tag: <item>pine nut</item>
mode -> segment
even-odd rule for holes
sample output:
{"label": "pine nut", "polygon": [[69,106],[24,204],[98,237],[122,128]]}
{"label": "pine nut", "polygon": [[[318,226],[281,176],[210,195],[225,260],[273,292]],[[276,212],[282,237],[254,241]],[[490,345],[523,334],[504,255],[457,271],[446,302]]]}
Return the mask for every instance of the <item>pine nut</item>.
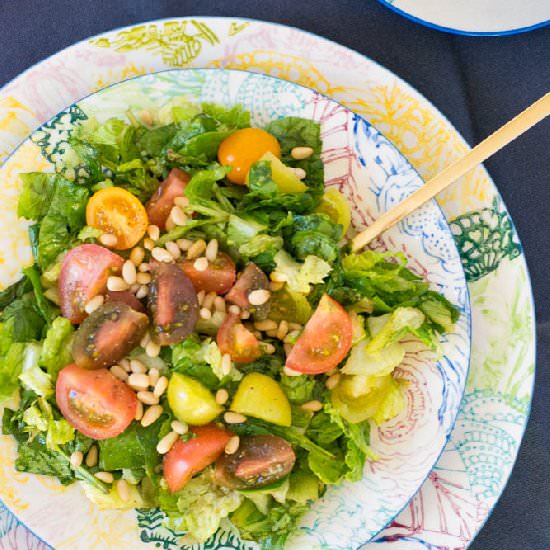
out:
{"label": "pine nut", "polygon": [[136,275],[136,281],[141,285],[146,285],[150,283],[152,279],[152,277],[150,273],[145,272],[141,272]]}
{"label": "pine nut", "polygon": [[288,322],[288,327],[290,331],[301,331],[303,327],[302,326],[302,325],[298,323]]}
{"label": "pine nut", "polygon": [[205,250],[205,255],[208,261],[213,262],[215,261],[218,253],[218,243],[217,239],[212,239],[208,244]]}
{"label": "pine nut", "polygon": [[233,304],[229,306],[228,311],[231,314],[240,316],[241,311],[239,307],[239,306]]}
{"label": "pine nut", "polygon": [[231,356],[227,353],[225,353],[222,357],[221,368],[222,374],[226,376],[230,373],[232,367]]}
{"label": "pine nut", "polygon": [[121,277],[115,276],[109,276],[107,282],[107,286],[108,290],[113,291],[123,291],[128,289],[129,285]]}
{"label": "pine nut", "polygon": [[179,438],[179,434],[173,431],[167,434],[161,439],[157,445],[156,449],[159,454],[167,454]]}
{"label": "pine nut", "polygon": [[145,252],[144,248],[138,246],[138,247],[133,248],[130,254],[130,259],[135,266],[137,267],[142,263],[144,258]]}
{"label": "pine nut", "polygon": [[270,277],[271,281],[284,283],[287,282],[287,277],[286,275],[282,273],[278,273],[274,270],[270,275]]}
{"label": "pine nut", "polygon": [[270,319],[265,319],[267,320],[258,321],[254,323],[254,327],[258,330],[263,331],[272,330],[276,330],[278,327],[276,322]]}
{"label": "pine nut", "polygon": [[144,373],[147,371],[147,367],[140,361],[136,359],[131,359],[130,362],[130,369],[133,373],[140,374]]}
{"label": "pine nut", "polygon": [[205,297],[202,303],[202,307],[203,307],[207,309],[212,310],[213,305],[216,298],[216,293],[214,292],[209,292]]}
{"label": "pine nut", "polygon": [[142,418],[144,414],[144,410],[143,405],[141,401],[137,400],[136,403],[136,412],[135,417],[134,417],[136,421],[140,421]]}
{"label": "pine nut", "polygon": [[150,384],[150,380],[148,375],[143,373],[132,373],[128,378],[128,383],[133,389],[137,391],[142,390],[146,390]]}
{"label": "pine nut", "polygon": [[282,320],[279,325],[276,336],[278,340],[283,340],[286,335],[287,335],[288,331],[288,324],[286,320]]}
{"label": "pine nut", "polygon": [[168,232],[176,227],[176,225],[174,221],[170,215],[169,215],[167,220],[165,223],[165,228]]}
{"label": "pine nut", "polygon": [[182,434],[187,433],[188,429],[188,425],[185,423],[181,422],[177,420],[173,420],[175,421],[172,421],[171,426],[172,430],[178,434]]}
{"label": "pine nut", "polygon": [[153,124],[153,118],[150,112],[150,111],[144,109],[140,112],[139,116],[141,120],[145,125],[150,126]]}
{"label": "pine nut", "polygon": [[136,268],[134,264],[131,260],[127,260],[123,265],[122,270],[122,277],[128,285],[133,285],[136,281],[137,272],[136,274]]}
{"label": "pine nut", "polygon": [[86,313],[90,314],[92,313],[102,305],[103,305],[104,301],[104,297],[101,295],[97,295],[89,301],[85,305],[84,309]]}
{"label": "pine nut", "polygon": [[168,380],[165,376],[161,376],[157,382],[154,386],[153,394],[157,397],[158,397],[162,396],[164,392],[165,392],[168,385]]}
{"label": "pine nut", "polygon": [[162,415],[163,411],[162,406],[158,405],[153,405],[148,407],[143,416],[141,420],[141,424],[144,428],[152,424]]}
{"label": "pine nut", "polygon": [[277,338],[277,329],[273,330],[269,330],[265,331],[266,336],[270,338]]}
{"label": "pine nut", "polygon": [[248,296],[248,300],[251,305],[258,306],[264,305],[270,298],[271,294],[270,291],[263,289],[257,289],[259,290],[254,290],[250,292]]}
{"label": "pine nut", "polygon": [[124,358],[120,360],[118,364],[127,372],[130,372],[131,370],[130,360],[126,359],[128,358]]}
{"label": "pine nut", "polygon": [[326,380],[325,385],[327,389],[331,390],[335,388],[336,387],[340,380],[340,375],[341,374],[337,373],[331,376]]}
{"label": "pine nut", "polygon": [[148,234],[150,238],[154,241],[158,240],[160,236],[160,230],[158,226],[153,224],[148,226],[147,231]]}
{"label": "pine nut", "polygon": [[246,421],[246,417],[244,415],[230,411],[229,411],[224,414],[224,419],[227,424],[235,424],[242,423]]}
{"label": "pine nut", "polygon": [[187,217],[186,215],[180,207],[176,205],[172,208],[170,212],[170,216],[174,222],[177,226],[181,226],[185,225],[187,221]]}
{"label": "pine nut", "polygon": [[336,367],[331,369],[324,374],[328,377],[329,377],[338,372],[338,370]]}
{"label": "pine nut", "polygon": [[137,393],[137,397],[139,401],[146,405],[154,405],[158,404],[159,400],[158,397],[153,394],[153,392],[149,391],[138,391]]}
{"label": "pine nut", "polygon": [[167,249],[174,259],[179,259],[181,256],[181,251],[177,244],[172,241],[170,241],[165,244],[166,251]]}
{"label": "pine nut", "polygon": [[70,461],[70,463],[71,467],[75,469],[79,467],[82,463],[83,459],[83,453],[80,451],[76,451],[71,454],[69,461]]}
{"label": "pine nut", "polygon": [[158,356],[160,352],[160,346],[157,342],[150,341],[145,347],[145,352],[148,356],[153,358]]}
{"label": "pine nut", "polygon": [[119,479],[116,484],[116,487],[118,494],[122,501],[126,502],[130,499],[130,495],[128,483],[123,479]]}
{"label": "pine nut", "polygon": [[303,179],[306,177],[306,173],[305,170],[299,167],[295,167],[297,168],[291,168],[291,169],[299,180]]}
{"label": "pine nut", "polygon": [[154,248],[154,241],[150,238],[145,238],[143,242],[144,249],[151,250]]}
{"label": "pine nut", "polygon": [[167,263],[173,262],[173,258],[171,254],[164,248],[156,247],[154,247],[151,252],[152,257],[156,260],[160,262]]}
{"label": "pine nut", "polygon": [[142,273],[149,272],[151,268],[149,263],[142,263],[139,267],[138,269],[140,273]]}
{"label": "pine nut", "polygon": [[217,391],[215,397],[216,403],[222,405],[226,403],[229,397],[228,391],[226,389],[222,388],[218,390]]}
{"label": "pine nut", "polygon": [[236,435],[230,438],[225,446],[225,454],[230,455],[234,454],[238,449],[240,444],[240,439],[238,435]]}
{"label": "pine nut", "polygon": [[214,306],[216,310],[217,311],[221,312],[225,312],[226,305],[225,302],[224,298],[220,296],[216,296],[214,300]]}
{"label": "pine nut", "polygon": [[134,293],[134,294],[139,290],[140,286],[138,283],[135,283],[129,286],[131,287],[129,288],[130,292]]}
{"label": "pine nut", "polygon": [[293,158],[297,160],[302,160],[308,158],[312,155],[314,151],[313,148],[305,146],[297,146],[292,149],[290,153],[292,157]]}
{"label": "pine nut", "polygon": [[95,477],[107,484],[112,484],[114,479],[112,473],[108,472],[101,471],[94,473]]}
{"label": "pine nut", "polygon": [[199,314],[201,318],[207,320],[211,318],[212,317],[212,313],[211,310],[203,307],[203,308],[200,309]]}
{"label": "pine nut", "polygon": [[149,289],[147,285],[141,285],[138,289],[136,293],[136,298],[141,299],[145,298],[149,293]]}
{"label": "pine nut", "polygon": [[273,292],[275,292],[282,289],[283,288],[285,284],[284,282],[270,281],[270,290]]}
{"label": "pine nut", "polygon": [[123,381],[127,381],[128,379],[128,375],[126,371],[119,365],[114,365],[110,368],[110,372],[117,378]]}
{"label": "pine nut", "polygon": [[296,371],[285,366],[283,370],[285,375],[292,377],[301,376],[302,374],[301,372],[297,371]]}
{"label": "pine nut", "polygon": [[146,332],[144,336],[142,338],[140,342],[140,346],[143,348],[144,348],[148,345],[147,344],[151,342],[151,337],[149,332]]}
{"label": "pine nut", "polygon": [[317,412],[323,408],[323,404],[320,401],[316,400],[312,400],[310,401],[305,403],[301,405],[302,410],[313,412]]}
{"label": "pine nut", "polygon": [[179,196],[174,198],[174,204],[179,207],[183,209],[185,209],[189,204],[189,199],[185,196]]}
{"label": "pine nut", "polygon": [[158,381],[160,376],[160,372],[157,368],[153,367],[148,372],[149,377],[151,386],[155,386]]}
{"label": "pine nut", "polygon": [[118,241],[117,236],[109,233],[103,233],[99,238],[100,243],[107,247],[111,247],[111,248],[116,246]]}
{"label": "pine nut", "polygon": [[208,268],[208,261],[206,257],[198,257],[194,262],[193,266],[196,271],[203,272],[207,270]]}
{"label": "pine nut", "polygon": [[86,466],[90,468],[95,466],[97,464],[98,460],[98,449],[96,445],[92,445],[88,451],[86,456],[85,461]]}
{"label": "pine nut", "polygon": [[188,259],[194,259],[200,257],[204,253],[206,248],[205,240],[201,239],[194,242],[187,251],[187,255]]}
{"label": "pine nut", "polygon": [[203,290],[202,290],[197,293],[197,298],[199,305],[202,305],[203,302],[206,294],[207,293]]}
{"label": "pine nut", "polygon": [[215,326],[219,328],[224,321],[227,313],[219,311],[214,311],[211,318],[211,323]]}
{"label": "pine nut", "polygon": [[178,239],[177,238],[176,243],[178,246],[182,251],[186,251],[192,246],[193,242],[192,240],[181,238],[183,239]]}

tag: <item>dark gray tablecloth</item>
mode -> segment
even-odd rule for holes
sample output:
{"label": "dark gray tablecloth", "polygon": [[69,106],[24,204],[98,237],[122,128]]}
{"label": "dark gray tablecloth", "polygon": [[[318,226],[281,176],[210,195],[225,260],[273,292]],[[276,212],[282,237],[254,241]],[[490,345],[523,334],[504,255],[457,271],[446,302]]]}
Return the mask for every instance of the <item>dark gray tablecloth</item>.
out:
{"label": "dark gray tablecloth", "polygon": [[[534,100],[550,90],[550,28],[508,37],[458,37],[425,28],[402,18],[372,0],[281,0],[275,1],[215,0],[122,0],[118,1],[98,0],[0,0],[0,87],[34,63],[81,39],[112,28],[155,18],[194,15],[239,16],[278,22],[302,28],[328,38],[365,54],[390,69],[414,86],[440,109],[471,144],[475,144]],[[488,161],[486,165],[503,196],[515,222],[526,253],[533,283],[537,311],[538,357],[536,389],[531,418],[513,475],[497,507],[471,548],[475,550],[547,550],[550,545],[550,375],[550,121],[547,120]]]}

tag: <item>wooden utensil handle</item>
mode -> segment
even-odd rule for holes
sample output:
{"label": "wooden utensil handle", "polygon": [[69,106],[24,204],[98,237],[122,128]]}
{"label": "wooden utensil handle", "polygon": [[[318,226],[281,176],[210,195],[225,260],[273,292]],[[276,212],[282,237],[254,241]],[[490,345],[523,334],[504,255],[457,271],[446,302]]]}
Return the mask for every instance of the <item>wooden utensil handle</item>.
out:
{"label": "wooden utensil handle", "polygon": [[426,183],[420,188],[394,207],[382,215],[368,227],[356,236],[352,242],[352,250],[357,251],[426,202],[506,145],[550,114],[550,92],[549,92],[477,145],[465,156],[452,164]]}

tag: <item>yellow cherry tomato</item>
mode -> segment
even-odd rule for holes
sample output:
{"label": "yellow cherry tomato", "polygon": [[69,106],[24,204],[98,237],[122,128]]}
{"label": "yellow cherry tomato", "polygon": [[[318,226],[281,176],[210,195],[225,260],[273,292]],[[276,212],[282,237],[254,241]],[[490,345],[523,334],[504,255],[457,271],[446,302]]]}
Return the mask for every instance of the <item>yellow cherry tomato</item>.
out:
{"label": "yellow cherry tomato", "polygon": [[116,237],[117,243],[111,247],[119,250],[129,249],[139,242],[145,233],[148,225],[148,218],[145,208],[138,198],[126,190],[120,187],[109,187],[96,192],[89,200],[86,209],[86,220],[88,225],[101,230]]}
{"label": "yellow cherry tomato", "polygon": [[231,405],[231,410],[238,413],[257,418],[282,426],[291,426],[291,409],[290,404],[285,394],[277,382],[268,376],[256,372],[252,372],[244,377],[240,383]]}
{"label": "yellow cherry tomato", "polygon": [[343,226],[343,234],[345,234],[349,228],[351,221],[351,213],[349,204],[346,198],[335,188],[332,187],[325,190],[325,192],[318,207],[316,208],[316,212],[325,213],[335,222]]}
{"label": "yellow cherry tomato", "polygon": [[196,379],[178,373],[174,373],[170,380],[167,391],[167,396],[169,405],[177,419],[192,425],[204,425],[210,423],[224,410],[216,401],[214,396],[209,389]]}
{"label": "yellow cherry tomato", "polygon": [[245,128],[236,131],[222,141],[218,150],[218,161],[225,166],[231,166],[232,169],[228,176],[229,181],[237,184],[244,185],[247,174],[252,164],[261,158],[266,152],[270,152],[278,158],[282,157],[280,146],[276,138],[272,135],[264,130],[257,128]]}

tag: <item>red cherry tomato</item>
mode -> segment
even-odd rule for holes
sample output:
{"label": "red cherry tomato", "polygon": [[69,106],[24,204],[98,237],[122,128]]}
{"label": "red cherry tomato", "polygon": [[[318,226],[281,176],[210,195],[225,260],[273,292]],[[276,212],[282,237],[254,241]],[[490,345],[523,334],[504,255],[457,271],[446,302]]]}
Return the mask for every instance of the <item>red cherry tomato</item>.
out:
{"label": "red cherry tomato", "polygon": [[190,430],[196,436],[187,441],[178,440],[167,454],[164,460],[164,477],[171,492],[177,492],[196,474],[214,462],[224,451],[225,446],[233,434],[213,424],[202,426],[196,426]]}
{"label": "red cherry tomato", "polygon": [[196,291],[215,292],[220,295],[224,294],[232,288],[236,275],[236,268],[234,263],[228,255],[220,252],[217,256],[215,262],[208,262],[208,268],[204,271],[199,271],[194,268],[194,260],[185,260],[181,265],[184,272],[191,281]]}
{"label": "red cherry tomato", "polygon": [[352,342],[352,322],[349,316],[340,304],[325,294],[321,299],[315,311],[287,357],[286,366],[293,370],[307,374],[317,374],[326,372],[337,366],[343,359],[351,348]]}
{"label": "red cherry tomato", "polygon": [[226,300],[235,304],[242,308],[250,311],[254,314],[255,318],[266,318],[269,312],[270,304],[267,302],[261,306],[251,306],[248,297],[253,290],[267,290],[270,288],[269,281],[265,273],[254,263],[248,263],[231,290],[226,294]]}
{"label": "red cherry tomato", "polygon": [[184,195],[184,190],[191,178],[189,174],[177,168],[173,168],[166,179],[160,184],[157,190],[146,204],[146,208],[149,224],[157,225],[161,230],[165,230],[165,225],[171,210],[174,205],[174,198]]}
{"label": "red cherry tomato", "polygon": [[110,373],[107,369],[89,370],[81,369],[75,363],[65,367],[60,371],[56,384],[56,400],[61,412],[67,421],[80,432],[89,437],[98,440],[115,437],[124,431],[136,416],[137,400],[136,395],[130,387]]}
{"label": "red cherry tomato", "polygon": [[271,134],[259,128],[245,128],[236,131],[223,140],[218,150],[218,161],[225,166],[230,166],[233,168],[227,177],[230,181],[237,184],[244,185],[247,174],[252,164],[258,160],[268,151],[280,159],[281,151],[280,146],[276,138]]}
{"label": "red cherry tomato", "polygon": [[74,248],[68,252],[63,261],[59,279],[59,289],[62,315],[75,324],[82,322],[86,315],[84,308],[87,302],[97,295],[105,292],[107,279],[112,272],[119,272],[124,262],[122,257],[101,246],[93,244],[84,244]]}
{"label": "red cherry tomato", "polygon": [[223,354],[228,353],[233,361],[240,363],[249,363],[259,358],[261,354],[259,342],[255,335],[251,332],[242,324],[238,315],[232,314],[228,314],[225,318],[217,333],[216,340],[220,350]]}
{"label": "red cherry tomato", "polygon": [[130,291],[110,291],[108,290],[106,294],[106,301],[120,302],[124,303],[129,306],[133,309],[141,313],[145,313],[145,308],[141,301]]}

